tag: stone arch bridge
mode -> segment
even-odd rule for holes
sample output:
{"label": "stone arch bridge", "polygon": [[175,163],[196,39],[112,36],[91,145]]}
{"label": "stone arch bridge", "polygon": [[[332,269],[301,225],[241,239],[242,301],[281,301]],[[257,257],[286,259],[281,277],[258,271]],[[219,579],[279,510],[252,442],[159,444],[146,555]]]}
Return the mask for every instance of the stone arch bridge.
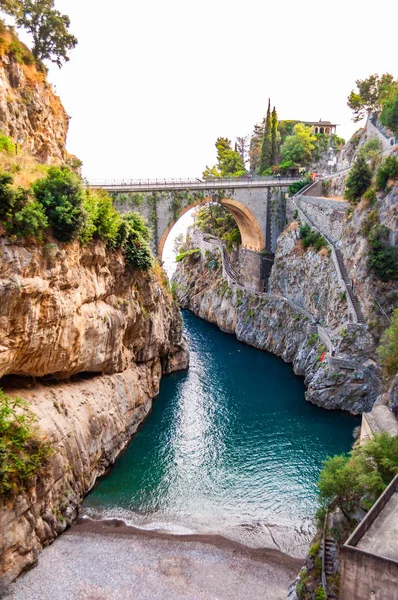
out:
{"label": "stone arch bridge", "polygon": [[173,226],[184,213],[194,207],[212,202],[220,202],[233,216],[241,233],[242,243],[240,260],[242,273],[247,285],[256,289],[261,288],[271,265],[263,259],[263,254],[273,254],[278,236],[284,227],[286,219],[286,203],[285,199],[287,188],[298,179],[288,178],[265,177],[261,178],[218,179],[203,181],[198,179],[188,180],[155,180],[91,182],[90,187],[107,190],[113,198],[115,206],[121,213],[132,211],[139,212],[147,221],[152,231],[152,249],[161,259],[166,239]]}

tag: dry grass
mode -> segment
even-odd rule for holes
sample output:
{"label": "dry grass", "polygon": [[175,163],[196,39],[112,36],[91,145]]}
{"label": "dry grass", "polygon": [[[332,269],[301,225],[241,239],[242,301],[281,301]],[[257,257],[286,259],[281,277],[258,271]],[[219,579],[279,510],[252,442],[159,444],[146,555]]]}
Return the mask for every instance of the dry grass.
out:
{"label": "dry grass", "polygon": [[294,221],[288,225],[288,231],[296,231],[299,227],[299,223],[298,221]]}
{"label": "dry grass", "polygon": [[172,301],[172,295],[168,278],[164,270],[157,259],[156,259],[152,268],[152,272],[154,275],[158,283],[164,290],[168,298]]}
{"label": "dry grass", "polygon": [[323,247],[317,254],[323,258],[327,258],[329,256],[329,252],[327,248],[325,247]]}
{"label": "dry grass", "polygon": [[0,152],[0,170],[11,173],[14,177],[14,186],[30,187],[33,182],[46,176],[48,169],[48,165],[44,165],[39,163],[32,154],[25,150],[18,150],[18,155],[12,155],[5,152]]}

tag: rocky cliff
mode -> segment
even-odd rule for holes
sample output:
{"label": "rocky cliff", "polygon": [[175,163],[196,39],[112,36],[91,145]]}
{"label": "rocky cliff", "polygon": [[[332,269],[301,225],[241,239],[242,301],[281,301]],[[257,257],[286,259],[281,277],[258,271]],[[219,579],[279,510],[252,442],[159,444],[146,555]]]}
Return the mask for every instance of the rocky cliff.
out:
{"label": "rocky cliff", "polygon": [[49,543],[73,521],[83,497],[120,453],[151,408],[152,401],[157,395],[162,374],[188,367],[187,349],[183,338],[181,317],[166,287],[162,271],[158,267],[146,274],[127,267],[121,254],[108,252],[100,241],[83,248],[77,244],[17,245],[5,240],[0,241],[0,363],[1,385],[10,397],[19,396],[26,400],[31,411],[38,416],[40,429],[54,450],[44,473],[30,482],[29,489],[0,507],[0,582],[5,586],[36,560],[42,546]]}
{"label": "rocky cliff", "polygon": [[[297,224],[292,224],[279,238],[271,277],[269,294],[253,293],[235,284],[223,273],[221,252],[196,230],[191,235],[191,246],[201,248],[200,257],[190,257],[180,263],[173,279],[175,288],[182,306],[191,310],[200,317],[217,324],[224,331],[237,334],[238,339],[256,347],[273,353],[292,363],[295,373],[305,377],[307,400],[323,407],[344,409],[356,414],[371,408],[380,390],[377,364],[373,361],[374,343],[372,336],[363,326],[348,322],[346,297],[337,280],[332,260],[325,249],[318,253],[311,249],[304,251],[298,238]],[[320,326],[314,325],[315,320],[320,321]],[[335,356],[329,356],[332,349]]]}
{"label": "rocky cliff", "polygon": [[0,22],[0,130],[37,158],[42,163],[62,163],[66,157],[65,145],[69,122],[69,118],[59,98],[53,91],[50,84],[46,80],[44,73],[39,70],[32,55],[26,46],[19,41],[17,37]]}

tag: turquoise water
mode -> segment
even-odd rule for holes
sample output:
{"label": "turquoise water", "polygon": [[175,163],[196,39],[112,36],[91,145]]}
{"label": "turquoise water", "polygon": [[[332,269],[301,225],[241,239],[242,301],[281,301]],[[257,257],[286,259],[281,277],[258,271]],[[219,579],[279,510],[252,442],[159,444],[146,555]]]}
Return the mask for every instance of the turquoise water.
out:
{"label": "turquoise water", "polygon": [[308,542],[313,530],[313,516],[316,506],[316,482],[321,465],[326,456],[349,450],[352,443],[352,432],[359,420],[347,414],[323,410],[305,401],[303,380],[295,376],[291,367],[278,358],[245,345],[188,312],[184,312],[185,327],[190,349],[191,363],[189,371],[170,375],[162,380],[160,394],[148,419],[133,439],[127,450],[117,461],[109,475],[101,479],[84,502],[84,513],[93,517],[119,517],[139,527],[177,532],[218,533],[254,546],[270,546],[270,535],[281,549],[296,553]]}

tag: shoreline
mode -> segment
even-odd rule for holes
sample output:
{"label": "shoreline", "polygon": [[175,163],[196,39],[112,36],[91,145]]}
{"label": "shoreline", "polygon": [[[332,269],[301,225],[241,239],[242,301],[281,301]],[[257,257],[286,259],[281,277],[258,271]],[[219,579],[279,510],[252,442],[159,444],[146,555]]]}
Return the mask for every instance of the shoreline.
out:
{"label": "shoreline", "polygon": [[236,541],[231,540],[219,534],[202,534],[198,533],[188,534],[181,534],[142,529],[126,524],[122,519],[92,519],[88,517],[78,517],[71,527],[65,532],[69,535],[82,535],[91,534],[104,536],[123,537],[132,537],[136,536],[153,539],[180,542],[197,542],[203,544],[207,544],[219,549],[224,549],[231,550],[244,556],[264,562],[270,562],[276,565],[300,570],[304,563],[304,558],[300,559],[276,549],[266,547],[260,548],[252,548]]}
{"label": "shoreline", "polygon": [[294,558],[272,549],[252,549],[217,535],[185,534],[179,535],[138,529],[118,520],[100,521],[78,518],[75,523],[42,552],[35,566],[19,576],[5,591],[4,597],[13,600],[131,600],[239,600],[246,597],[252,600],[286,600],[289,584],[294,580],[304,561]]}

